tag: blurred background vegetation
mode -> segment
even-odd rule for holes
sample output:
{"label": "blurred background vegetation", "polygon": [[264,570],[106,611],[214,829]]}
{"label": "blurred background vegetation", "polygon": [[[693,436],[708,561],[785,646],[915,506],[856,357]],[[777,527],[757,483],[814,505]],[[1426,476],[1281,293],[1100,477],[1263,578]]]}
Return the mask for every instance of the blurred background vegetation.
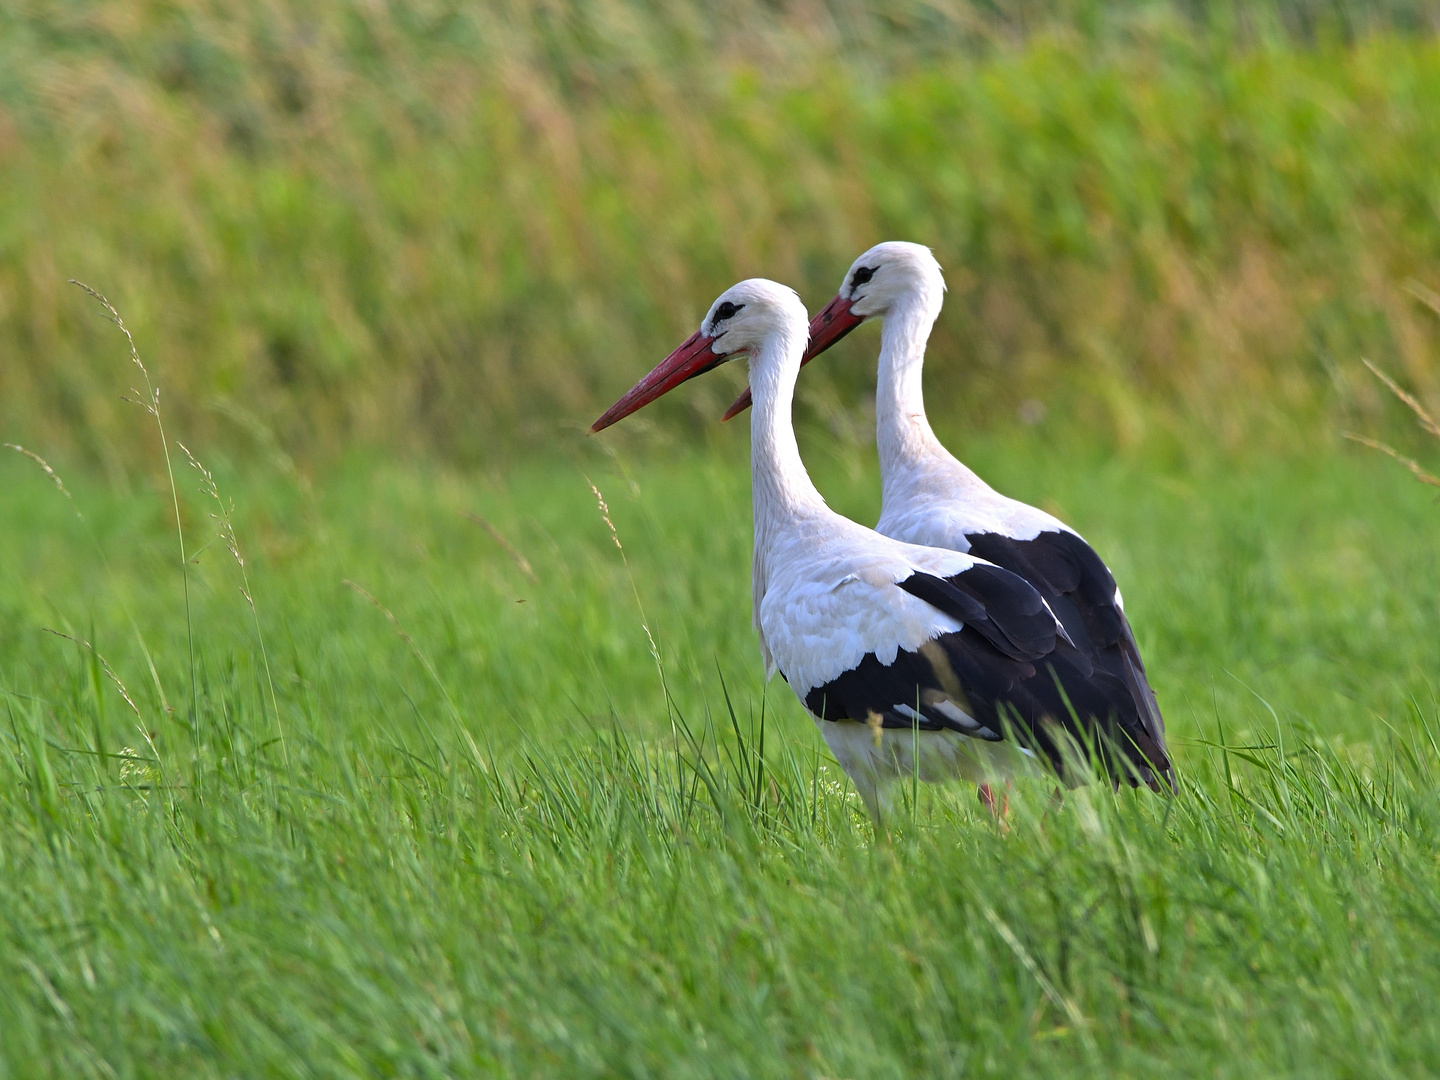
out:
{"label": "blurred background vegetation", "polygon": [[[68,277],[107,292],[133,327],[182,429],[208,445],[278,445],[305,462],[360,444],[469,461],[565,442],[694,326],[715,293],[742,276],[767,275],[795,285],[813,308],[829,297],[855,254],[882,238],[918,239],[936,248],[951,287],[930,367],[932,406],[953,424],[1065,415],[1117,446],[1177,419],[1231,446],[1341,426],[1375,429],[1396,406],[1358,364],[1370,356],[1436,407],[1440,400],[1440,211],[1440,4],[1396,1],[1362,7],[1308,0],[1267,5],[909,0],[493,2],[349,0],[12,0],[0,9],[0,414],[8,438],[120,470],[140,460],[147,429],[117,397],[131,379],[118,339]],[[874,369],[855,359],[817,366],[802,397],[809,419],[855,415]],[[662,406],[711,425],[742,376],[734,371]]]}

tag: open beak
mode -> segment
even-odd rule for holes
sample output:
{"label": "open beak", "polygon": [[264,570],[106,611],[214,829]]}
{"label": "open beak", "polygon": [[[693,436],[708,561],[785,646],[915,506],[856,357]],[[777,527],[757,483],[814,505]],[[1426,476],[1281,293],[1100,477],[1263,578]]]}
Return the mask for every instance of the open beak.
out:
{"label": "open beak", "polygon": [[[801,362],[802,366],[828,349],[865,320],[851,313],[851,300],[837,294],[822,311],[813,318],[809,326],[809,344]],[[750,407],[752,403],[751,391],[748,387],[736,400],[723,416],[722,421],[727,421]]]}
{"label": "open beak", "polygon": [[644,377],[591,426],[591,433],[597,433],[650,403],[686,381],[709,370],[725,361],[729,357],[714,354],[711,349],[714,338],[697,331]]}

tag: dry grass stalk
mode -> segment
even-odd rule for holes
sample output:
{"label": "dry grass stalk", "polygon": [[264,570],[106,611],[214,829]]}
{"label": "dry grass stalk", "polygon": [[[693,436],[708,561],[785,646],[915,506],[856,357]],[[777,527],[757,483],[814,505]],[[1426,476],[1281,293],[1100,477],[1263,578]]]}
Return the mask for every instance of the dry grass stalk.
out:
{"label": "dry grass stalk", "polygon": [[1435,437],[1440,438],[1440,424],[1428,412],[1417,399],[1402,388],[1391,378],[1369,360],[1362,357],[1362,361],[1372,373],[1386,385],[1388,389],[1412,411],[1423,428]]}
{"label": "dry grass stalk", "polygon": [[[3,447],[11,449],[26,457],[38,465],[53,482],[62,495],[74,505],[74,501],[70,493],[59,476],[43,457],[18,444],[4,443]],[[78,508],[75,509],[77,516],[81,516]]]}
{"label": "dry grass stalk", "polygon": [[628,570],[628,561],[624,559],[624,549],[618,536],[618,532],[611,519],[607,502],[594,483],[586,476],[586,481],[597,500],[599,510],[603,519],[609,530],[616,547],[621,551],[622,561],[626,561]]}
{"label": "dry grass stalk", "polygon": [[516,548],[509,541],[496,527],[483,517],[466,511],[463,516],[468,520],[484,529],[499,546],[512,558],[523,575],[533,584],[538,584],[538,579],[528,559]]}
{"label": "dry grass stalk", "polygon": [[127,688],[104,657],[90,642],[51,628],[44,627],[45,632],[75,643],[90,653],[100,665],[106,675],[114,684],[137,718],[137,728],[142,738],[150,749],[156,768],[160,772],[163,780],[164,769],[160,753],[137,705]]}
{"label": "dry grass stalk", "polygon": [[[1401,387],[1389,376],[1369,360],[1362,357],[1362,362],[1392,393],[1413,412],[1422,429],[1440,439],[1440,425],[1416,398]],[[1347,431],[1343,433],[1346,438],[1386,454],[1407,468],[1420,482],[1440,488],[1440,479],[1427,471],[1415,460],[1400,453],[1389,445],[1359,434]],[[1428,304],[1432,303],[1440,314],[1440,296],[1425,290],[1428,297],[1415,290],[1423,288],[1412,282],[1408,289]]]}
{"label": "dry grass stalk", "polygon": [[90,642],[51,628],[42,627],[45,632],[72,642],[80,646],[93,655],[98,661],[106,675],[114,684],[123,698],[141,722],[142,728],[144,723],[143,716],[128,690],[103,656],[94,647]]}
{"label": "dry grass stalk", "polygon": [[[197,686],[194,647],[194,639],[188,577],[188,560],[183,534],[183,526],[178,499],[178,489],[175,479],[172,460],[160,410],[159,389],[153,382],[140,356],[132,334],[118,311],[105,296],[87,284],[74,278],[68,282],[82,289],[102,306],[108,320],[115,324],[126,337],[131,360],[143,375],[147,392],[145,399],[132,401],[150,413],[157,425],[171,493],[176,526],[185,601],[191,694],[191,717],[195,717],[197,701]],[[139,391],[132,389],[132,394],[139,398]]]}
{"label": "dry grass stalk", "polygon": [[630,582],[641,620],[641,626],[646,636],[663,685],[665,684],[665,677],[660,649],[648,625],[648,621],[637,586],[617,530],[610,516],[608,505],[598,488],[587,475],[585,479],[596,499],[600,513],[611,534],[613,542],[619,551],[625,571]]}
{"label": "dry grass stalk", "polygon": [[1388,455],[1411,471],[1420,482],[1433,486],[1440,487],[1440,479],[1426,471],[1413,459],[1401,454],[1393,448],[1376,440],[1351,432],[1344,432],[1345,437],[1357,443],[1379,451]]}
{"label": "dry grass stalk", "polygon": [[1439,316],[1440,314],[1440,294],[1414,279],[1409,279],[1404,284],[1404,289]]}
{"label": "dry grass stalk", "polygon": [[288,762],[288,751],[263,633],[258,620],[258,612],[248,578],[245,561],[239,549],[233,525],[233,500],[227,503],[221,496],[211,471],[202,464],[183,443],[176,440],[177,444],[193,467],[202,475],[201,492],[214,500],[219,512],[210,515],[217,524],[219,536],[239,568],[242,576],[241,593],[251,611],[253,623],[265,670],[272,710],[283,755]]}

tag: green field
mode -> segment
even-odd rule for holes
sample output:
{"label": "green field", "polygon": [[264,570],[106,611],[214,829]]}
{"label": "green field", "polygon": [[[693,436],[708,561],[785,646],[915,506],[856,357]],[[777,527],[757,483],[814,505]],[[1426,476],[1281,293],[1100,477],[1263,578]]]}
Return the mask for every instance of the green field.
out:
{"label": "green field", "polygon": [[[1381,456],[1327,445],[1257,460],[1198,449],[1204,436],[1118,456],[1048,425],[950,440],[1000,486],[1065,514],[1115,566],[1171,730],[1183,788],[1177,799],[1085,789],[1048,813],[1047,788],[1019,787],[1013,832],[998,836],[968,788],[921,789],[886,843],[876,843],[857,800],[783,682],[764,686],[750,624],[748,477],[743,430],[720,429],[708,450],[660,454],[652,436],[612,456],[594,439],[569,457],[487,473],[359,459],[303,487],[261,465],[217,468],[259,618],[254,620],[192,468],[179,467],[189,569],[189,623],[164,471],[121,488],[66,476],[73,503],[18,454],[0,461],[0,688],[6,700],[0,744],[0,1056],[6,1075],[738,1075],[813,1076],[990,1075],[1421,1076],[1440,1062],[1440,912],[1440,788],[1436,510],[1426,490]],[[873,453],[812,433],[805,450],[833,504],[865,521],[877,508]],[[629,569],[612,540],[586,476],[604,493]]]}
{"label": "green field", "polygon": [[[1437,445],[1360,362],[1369,358],[1440,415],[1440,12],[1433,1],[1090,0],[585,0],[21,0],[0,5],[0,437],[53,464],[0,449],[0,1077],[337,1077],[1419,1077],[1440,1074],[1440,505],[1397,463],[1342,438],[1346,430],[1389,442],[1435,473]],[[856,254],[884,238],[932,244],[950,285],[925,374],[930,415],[942,439],[991,482],[1072,522],[1114,568],[1166,718],[1181,784],[1175,797],[1017,782],[1005,833],[965,787],[911,789],[882,837],[784,682],[764,683],[750,613],[749,453],[744,425],[714,422],[741,383],[734,364],[593,439],[584,426],[693,328],[714,295],[753,273],[791,283],[816,311]],[[878,512],[871,328],[807,369],[796,400],[802,451],[833,507],[867,524]],[[166,438],[135,399],[157,400],[74,277],[115,299],[160,390]]]}

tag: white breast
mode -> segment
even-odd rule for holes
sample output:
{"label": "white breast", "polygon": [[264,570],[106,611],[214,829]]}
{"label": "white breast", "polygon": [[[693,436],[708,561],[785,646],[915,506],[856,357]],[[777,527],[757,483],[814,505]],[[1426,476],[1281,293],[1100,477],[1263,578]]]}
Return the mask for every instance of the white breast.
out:
{"label": "white breast", "polygon": [[959,631],[962,624],[895,585],[919,571],[947,578],[969,569],[977,560],[958,552],[915,547],[890,540],[846,521],[847,528],[812,530],[770,550],[756,618],[773,660],[800,697],[858,665],[867,653],[874,653],[882,665],[893,663],[899,650],[912,650],[942,634]]}

